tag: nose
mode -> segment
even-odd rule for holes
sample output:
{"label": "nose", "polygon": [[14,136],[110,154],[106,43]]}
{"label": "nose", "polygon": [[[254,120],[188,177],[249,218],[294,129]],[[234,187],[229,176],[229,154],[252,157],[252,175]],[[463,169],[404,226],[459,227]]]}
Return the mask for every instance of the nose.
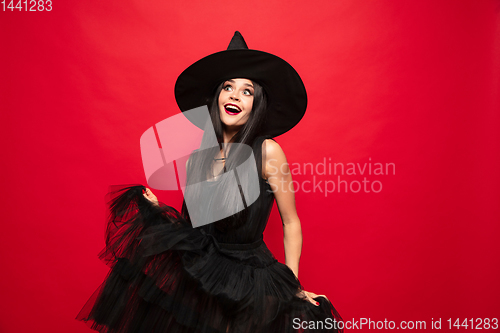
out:
{"label": "nose", "polygon": [[239,101],[239,99],[235,90],[234,90],[230,96],[228,97],[231,99],[237,101]]}

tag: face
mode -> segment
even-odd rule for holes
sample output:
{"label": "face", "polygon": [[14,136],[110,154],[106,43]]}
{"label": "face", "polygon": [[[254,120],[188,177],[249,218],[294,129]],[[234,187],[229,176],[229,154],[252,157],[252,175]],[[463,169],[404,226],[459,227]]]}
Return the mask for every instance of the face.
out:
{"label": "face", "polygon": [[254,96],[254,88],[251,80],[240,78],[236,78],[225,81],[223,84],[223,88],[220,93],[218,101],[221,121],[227,126],[233,127],[238,127],[244,125],[248,119],[253,106]]}

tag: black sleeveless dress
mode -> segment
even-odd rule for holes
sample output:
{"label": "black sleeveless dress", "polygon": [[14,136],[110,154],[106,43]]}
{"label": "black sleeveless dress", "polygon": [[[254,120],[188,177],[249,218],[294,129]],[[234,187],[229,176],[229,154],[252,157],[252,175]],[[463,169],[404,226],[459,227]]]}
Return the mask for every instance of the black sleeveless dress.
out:
{"label": "black sleeveless dress", "polygon": [[[111,268],[105,280],[83,307],[76,319],[84,321],[93,329],[102,332],[139,332],[198,333],[337,332],[335,323],[343,320],[330,302],[322,296],[316,298],[320,305],[316,306],[296,295],[303,287],[288,266],[277,261],[264,242],[262,237],[274,202],[274,195],[268,182],[260,177],[260,197],[247,208],[246,220],[230,224],[212,223],[193,229],[188,215],[166,205],[155,206],[143,196],[144,185],[119,186],[110,192],[110,215],[106,232],[106,246],[98,255]],[[267,137],[261,136],[254,141],[253,148],[257,165],[258,175],[262,175],[262,143]],[[218,184],[214,182],[206,182],[207,191]]]}

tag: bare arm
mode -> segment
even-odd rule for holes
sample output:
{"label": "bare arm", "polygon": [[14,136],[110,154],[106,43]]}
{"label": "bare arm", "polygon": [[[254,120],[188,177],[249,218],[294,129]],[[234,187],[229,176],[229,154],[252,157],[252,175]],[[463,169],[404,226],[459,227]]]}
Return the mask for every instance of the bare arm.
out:
{"label": "bare arm", "polygon": [[296,210],[294,190],[292,181],[292,177],[285,154],[279,144],[269,139],[265,141],[265,149],[266,155],[265,168],[263,171],[265,176],[268,180],[274,193],[280,215],[282,220],[284,235],[285,263],[293,272],[298,279],[299,264],[302,247],[302,233],[301,224]]}
{"label": "bare arm", "polygon": [[[144,197],[151,201],[154,204],[158,206],[159,206],[159,202],[157,198],[149,188],[146,188],[145,193],[143,193]],[[189,157],[186,161],[186,169],[187,171],[189,161]]]}

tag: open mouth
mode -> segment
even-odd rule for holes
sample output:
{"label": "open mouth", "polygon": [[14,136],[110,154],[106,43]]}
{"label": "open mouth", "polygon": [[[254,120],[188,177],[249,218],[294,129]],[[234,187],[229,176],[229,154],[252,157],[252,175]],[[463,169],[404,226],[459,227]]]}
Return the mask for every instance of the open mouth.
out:
{"label": "open mouth", "polygon": [[240,113],[242,111],[239,106],[238,106],[234,104],[229,103],[224,105],[224,108],[227,114],[228,113],[230,115],[236,115]]}

